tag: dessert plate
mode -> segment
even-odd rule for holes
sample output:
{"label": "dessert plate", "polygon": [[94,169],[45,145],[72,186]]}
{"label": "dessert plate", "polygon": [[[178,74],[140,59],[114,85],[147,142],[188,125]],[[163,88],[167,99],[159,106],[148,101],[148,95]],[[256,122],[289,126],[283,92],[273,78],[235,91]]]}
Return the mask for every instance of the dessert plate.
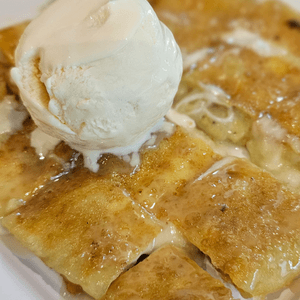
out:
{"label": "dessert plate", "polygon": [[32,19],[37,13],[39,9],[43,7],[48,1],[42,0],[32,0],[28,1],[22,0],[12,0],[8,1],[2,1],[0,4],[0,28],[8,26],[21,22],[25,20]]}
{"label": "dessert plate", "polygon": [[[0,278],[1,282],[0,293],[0,299],[11,300],[20,299],[25,300],[45,299],[54,300],[62,299],[61,295],[64,293],[61,287],[62,281],[59,276],[44,265],[41,261],[19,245],[15,240],[10,238],[4,231],[0,243]],[[34,17],[47,1],[41,0],[11,0],[0,2],[0,28],[12,25]],[[300,11],[300,2],[297,0],[281,0],[293,6]],[[291,299],[288,291],[279,299]],[[83,297],[87,299],[89,297]],[[1,227],[0,232],[1,235]]]}

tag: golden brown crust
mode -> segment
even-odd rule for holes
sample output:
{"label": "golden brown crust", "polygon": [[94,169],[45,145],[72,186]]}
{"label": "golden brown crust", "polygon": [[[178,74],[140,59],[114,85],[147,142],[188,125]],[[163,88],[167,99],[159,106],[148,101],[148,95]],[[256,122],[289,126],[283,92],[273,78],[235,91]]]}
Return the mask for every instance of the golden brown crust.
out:
{"label": "golden brown crust", "polygon": [[81,286],[79,285],[74,284],[70,282],[70,281],[66,279],[67,278],[63,276],[62,275],[65,286],[66,290],[72,295],[76,295],[84,293],[84,292]]}
{"label": "golden brown crust", "polygon": [[14,53],[17,46],[20,38],[23,33],[29,22],[23,22],[23,23],[7,28],[0,30],[0,50],[4,56],[8,65],[14,66]]}
{"label": "golden brown crust", "polygon": [[[212,1],[206,0],[160,0],[155,6],[156,11],[159,16],[172,30],[176,39],[184,53],[190,53],[205,48],[212,49],[206,60],[197,62],[197,67],[185,73],[176,99],[180,99],[183,91],[190,93],[199,89],[199,82],[216,85],[220,87],[230,95],[229,103],[255,119],[262,113],[269,114],[285,128],[290,133],[300,137],[299,89],[300,71],[300,28],[299,14],[278,1],[257,1],[231,0],[227,1],[221,0]],[[229,45],[221,38],[223,34],[231,32],[236,28],[242,28],[257,34],[267,41],[274,45],[288,50],[286,55],[278,57],[263,57],[247,49]],[[278,99],[285,99],[279,102]]]}
{"label": "golden brown crust", "polygon": [[164,140],[159,144],[158,149],[145,151],[141,157],[141,164],[138,171],[130,176],[126,175],[122,176],[122,181],[126,190],[130,193],[131,197],[146,208],[151,209],[152,205],[158,202],[161,196],[165,194],[176,193],[176,190],[185,185],[188,181],[192,179],[200,172],[205,171],[218,160],[222,158],[213,152],[211,148],[202,140],[197,137],[193,137],[184,130],[178,127],[175,132],[171,137]]}
{"label": "golden brown crust", "polygon": [[218,280],[213,278],[180,250],[172,246],[167,246],[158,250],[152,254],[145,260],[122,275],[112,284],[103,300],[151,299],[152,300],[204,300],[208,299],[225,300],[233,299],[229,290]]}
{"label": "golden brown crust", "polygon": [[[0,155],[0,191],[2,195],[0,206],[0,217],[17,208],[7,206],[10,198],[32,200],[4,219],[4,224],[29,248],[56,270],[97,298],[104,294],[109,284],[137,258],[160,231],[161,227],[147,214],[156,212],[160,219],[170,219],[196,245],[212,259],[212,263],[224,274],[229,277],[239,289],[247,295],[263,295],[287,284],[299,273],[299,199],[281,187],[277,181],[266,173],[241,160],[220,168],[216,174],[210,174],[195,182],[193,180],[221,159],[206,143],[180,129],[171,137],[163,141],[156,149],[143,151],[140,169],[133,171],[128,165],[112,155],[104,155],[100,161],[101,168],[98,174],[92,174],[79,163],[78,168],[56,182],[50,181],[51,177],[61,172],[63,168],[52,159],[40,161],[29,144],[29,135],[33,127],[27,122],[24,131],[16,134],[3,146]],[[222,140],[224,131],[233,131],[244,126],[240,141],[236,136],[229,141],[245,145],[251,137],[251,123],[262,114],[268,114],[290,133],[300,137],[299,90],[300,64],[296,56],[300,54],[300,47],[298,15],[282,5],[271,0],[260,4],[256,1],[234,0],[156,0],[150,1],[155,7],[160,17],[173,31],[184,52],[189,53],[207,46],[212,50],[205,59],[185,73],[176,101],[190,93],[199,92],[199,82],[218,85],[231,96],[226,101],[236,110],[245,126],[239,120],[231,128],[224,127],[217,138]],[[201,292],[207,288],[221,294],[220,299],[228,299],[228,291],[203,275],[197,266],[177,250],[165,248],[120,277],[113,285],[107,297],[127,297],[133,292],[122,288],[127,285],[129,279],[133,286],[134,294],[142,293],[146,298],[164,297],[168,299],[201,299]],[[274,45],[288,49],[291,53],[286,57],[262,57],[250,49],[239,49],[222,41],[222,34],[234,30],[234,23],[260,35]],[[6,65],[0,73],[0,100],[7,92],[7,87],[3,80],[8,69],[13,63],[13,52],[26,23],[16,27],[0,31],[0,47],[5,58]],[[160,264],[164,254],[166,266],[158,267],[171,285],[162,290],[156,263]],[[62,144],[55,150],[68,161],[73,152]],[[153,281],[138,276],[149,264],[153,269]],[[203,120],[201,127],[214,137],[213,122]],[[186,265],[180,278],[176,277],[180,264]],[[186,296],[185,286],[197,294]],[[179,287],[169,289],[178,278]],[[186,276],[191,276],[193,280],[185,283]],[[195,281],[195,274],[202,281]],[[170,262],[175,257],[176,264]]]}
{"label": "golden brown crust", "polygon": [[[220,43],[220,49],[203,61],[203,66],[206,62],[209,67],[205,69],[200,68],[184,75],[182,84],[185,84],[196,91],[199,87],[198,82],[202,82],[206,84],[213,84],[219,86],[231,97],[228,102],[248,115],[254,120],[263,114],[268,114],[290,133],[295,135],[300,136],[300,124],[298,84],[300,77],[300,69],[281,58],[277,57],[263,58],[257,54],[249,50],[242,50],[238,53],[231,53],[230,50],[235,49],[231,46],[226,46],[222,48]],[[209,59],[215,55],[218,57],[214,63],[209,64]],[[282,98],[285,101],[277,101]]]}
{"label": "golden brown crust", "polygon": [[286,5],[275,0],[268,1],[244,0],[216,0],[212,1],[208,0],[188,0],[184,1],[178,0],[160,0],[153,6],[159,17],[172,31],[181,48],[190,52],[206,47],[214,46],[214,42],[219,39],[221,34],[232,29],[233,21],[238,22],[241,26],[258,33],[264,38],[281,44],[295,55],[300,56],[299,27],[294,25],[299,23],[299,13]]}
{"label": "golden brown crust", "polygon": [[[142,163],[139,171],[132,174],[128,173],[128,166],[117,158],[109,155],[103,156],[100,162],[101,168],[98,174],[92,173],[80,165],[68,175],[62,176],[58,182],[52,181],[25,205],[3,220],[3,224],[26,246],[43,259],[46,264],[65,276],[73,283],[81,285],[85,291],[97,298],[104,294],[110,283],[140,255],[160,231],[160,228],[138,204],[134,204],[126,195],[131,195],[136,202],[144,204],[148,208],[159,201],[162,195],[176,193],[176,189],[195,177],[199,170],[206,171],[216,160],[220,159],[203,141],[191,137],[179,128],[174,135],[161,142],[156,150],[146,150],[142,155]],[[153,192],[153,197],[147,200],[147,196]],[[122,259],[129,255],[128,262]],[[102,266],[100,274],[95,272]],[[101,220],[106,220],[102,225]]]}
{"label": "golden brown crust", "polygon": [[[171,29],[183,52],[185,71],[174,104],[175,109],[192,117],[195,121],[198,128],[202,130],[216,142],[227,143],[245,147],[249,152],[251,161],[272,173],[278,179],[295,191],[299,191],[300,166],[299,162],[300,136],[300,96],[299,92],[300,72],[300,14],[279,1],[231,0],[227,1],[191,0],[186,1],[174,0],[159,0],[154,7],[158,15]],[[212,92],[205,93],[211,86],[219,88],[224,91],[224,95],[215,97]],[[264,122],[267,118],[270,122]]]}
{"label": "golden brown crust", "polygon": [[225,274],[229,275],[233,283],[244,293],[255,296],[265,295],[289,284],[300,272],[300,263],[298,254],[300,250],[300,239],[299,198],[283,188],[273,177],[244,160],[237,159],[189,184],[176,196],[164,197],[155,208],[157,217],[170,220],[183,231],[187,238],[203,252],[209,256],[214,266]]}
{"label": "golden brown crust", "polygon": [[[41,160],[36,154],[35,149],[30,146],[30,135],[35,126],[29,118],[24,124],[24,129],[21,131],[11,136],[4,144],[0,145],[0,192],[1,196],[0,203],[0,218],[11,212],[19,206],[23,205],[30,200],[33,195],[52,179],[51,178],[63,172],[64,169],[60,162],[51,157]],[[61,143],[56,149],[55,154],[63,160],[67,162],[71,157],[73,151],[68,147]]]}
{"label": "golden brown crust", "polygon": [[[133,203],[130,198],[126,197],[121,189],[114,187],[111,183],[96,176],[86,177],[75,172],[70,178],[54,183],[41,193],[33,198],[28,204],[20,208],[15,213],[3,219],[3,224],[27,247],[43,260],[46,264],[60,273],[73,283],[81,285],[84,290],[97,299],[104,295],[111,282],[116,278],[127,268],[151,245],[153,240],[161,232],[161,226],[142,209]],[[71,177],[75,178],[72,183]]]}
{"label": "golden brown crust", "polygon": [[6,82],[5,77],[6,68],[0,63],[0,101],[6,96],[8,91],[7,90],[7,86]]}

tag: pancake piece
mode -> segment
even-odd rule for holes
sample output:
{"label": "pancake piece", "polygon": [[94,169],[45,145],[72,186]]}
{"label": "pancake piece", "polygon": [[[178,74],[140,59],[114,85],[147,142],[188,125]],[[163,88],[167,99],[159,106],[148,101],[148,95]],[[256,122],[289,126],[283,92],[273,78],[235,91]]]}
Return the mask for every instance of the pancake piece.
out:
{"label": "pancake piece", "polygon": [[0,63],[0,102],[7,94],[7,86],[6,82],[5,77],[6,68]]}
{"label": "pancake piece", "polygon": [[19,40],[25,29],[29,23],[30,22],[23,22],[23,23],[10,27],[0,30],[0,62],[2,62],[9,65],[14,65],[14,52],[16,47],[17,47]]}
{"label": "pancake piece", "polygon": [[263,296],[288,285],[300,272],[300,216],[300,198],[284,188],[270,175],[242,159],[227,158],[212,167],[212,169],[184,187],[177,195],[162,198],[155,208],[156,214],[159,218],[172,221],[185,235],[188,239],[210,258],[214,267],[222,272],[246,297],[253,296]]}
{"label": "pancake piece", "polygon": [[10,74],[10,68],[14,66],[14,53],[22,34],[29,23],[30,22],[23,22],[23,23],[10,27],[4,29],[0,29],[0,100],[2,100],[7,93],[11,91],[17,95],[18,93],[18,89],[15,84],[11,79]]}
{"label": "pancake piece", "polygon": [[72,157],[73,151],[63,143],[58,146],[54,152],[57,157],[51,156],[41,160],[36,154],[34,149],[30,146],[30,135],[35,126],[29,118],[24,124],[24,129],[10,137],[4,144],[0,144],[0,218],[11,212],[18,207],[24,204],[31,199],[32,196],[54,177],[66,171],[60,160],[61,160],[67,163]]}
{"label": "pancake piece", "polygon": [[139,170],[130,175],[126,175],[119,179],[123,182],[124,187],[134,200],[141,204],[150,211],[153,205],[158,202],[161,197],[166,194],[173,194],[190,180],[192,180],[200,172],[204,172],[212,166],[218,160],[222,158],[219,155],[215,154],[211,148],[202,140],[197,137],[194,137],[182,128],[177,127],[176,132],[170,137],[163,140],[157,147],[157,149],[152,149],[144,151],[141,156],[141,163]]}
{"label": "pancake piece", "polygon": [[123,161],[113,155],[104,155],[99,162],[101,168],[96,175],[79,164],[73,171],[60,177],[57,182],[49,180],[46,186],[35,194],[30,201],[3,220],[3,225],[7,227],[11,233],[45,262],[49,266],[64,276],[71,282],[79,285],[89,294],[97,299],[103,295],[111,282],[136,261],[141,254],[152,250],[154,238],[161,232],[161,228],[139,204],[140,203],[150,211],[163,195],[172,195],[176,190],[195,178],[199,172],[204,172],[212,166],[221,156],[215,155],[206,143],[177,127],[176,132],[170,137],[163,140],[153,149],[145,149],[141,154],[141,162],[140,169],[133,172],[133,168]]}
{"label": "pancake piece", "polygon": [[[222,111],[218,114],[214,112],[214,108],[218,105],[229,113],[228,107],[235,107],[234,114],[243,114],[254,120],[268,114],[290,134],[300,137],[300,133],[299,94],[298,96],[299,88],[298,83],[300,79],[300,69],[292,63],[286,62],[284,57],[263,57],[250,49],[226,44],[225,42],[219,41],[216,46],[201,63],[199,63],[198,68],[185,74],[183,80],[182,84],[188,86],[189,90],[186,89],[187,93],[183,94],[183,89],[181,99],[177,99],[177,102],[185,101],[190,105],[185,108],[177,106],[181,112],[188,112],[193,115],[199,125],[204,129],[205,125],[203,118],[199,112],[198,117],[194,115],[197,107],[200,113],[201,103],[208,102],[206,106],[213,116],[221,118],[219,122],[223,120],[226,126],[226,117],[222,117]],[[203,94],[203,92],[207,92],[206,88],[208,84],[217,86],[223,90],[225,97],[217,96],[218,101],[210,101],[209,93]],[[219,138],[216,133],[211,135],[215,138],[232,140],[232,134],[228,133],[223,137]],[[194,95],[194,99],[187,102],[186,97],[190,95]],[[241,31],[241,35],[251,34],[248,32]],[[228,39],[235,34],[228,33]],[[242,144],[243,141],[236,140]],[[191,105],[195,106],[194,110]],[[210,116],[206,114],[206,118]]]}
{"label": "pancake piece", "polygon": [[226,288],[219,280],[213,278],[180,250],[173,246],[167,246],[158,250],[152,254],[146,259],[122,275],[112,284],[103,300],[151,299],[152,300],[204,300],[208,299],[215,300],[226,300],[233,299],[230,290]]}
{"label": "pancake piece", "polygon": [[278,1],[231,0],[227,1],[191,0],[187,1],[173,0],[159,0],[154,6],[159,16],[171,29],[184,54],[184,62],[185,72],[173,107],[180,112],[187,114],[195,120],[198,128],[204,131],[215,141],[247,147],[252,162],[271,172],[281,181],[287,184],[294,190],[299,190],[300,182],[300,111],[299,91],[300,71],[300,14]]}
{"label": "pancake piece", "polygon": [[3,225],[8,228],[11,233],[38,256],[50,267],[66,277],[71,282],[79,285],[89,294],[97,299],[104,295],[111,282],[134,263],[146,251],[151,251],[154,239],[162,230],[161,226],[145,211],[139,206],[133,203],[131,199],[125,196],[122,190],[114,186],[108,181],[81,168],[58,182],[54,183],[34,197],[27,205],[20,208],[11,215],[3,219]]}
{"label": "pancake piece", "polygon": [[300,56],[299,27],[296,26],[299,22],[299,13],[294,9],[276,0],[267,1],[253,0],[189,0],[185,1],[177,0],[156,0],[153,6],[160,19],[171,29],[180,47],[187,53],[191,53],[202,48],[214,46],[214,42],[218,40],[221,35],[232,30],[233,27],[238,25],[248,30],[258,33],[263,39],[271,41],[276,45],[281,45],[295,56]]}

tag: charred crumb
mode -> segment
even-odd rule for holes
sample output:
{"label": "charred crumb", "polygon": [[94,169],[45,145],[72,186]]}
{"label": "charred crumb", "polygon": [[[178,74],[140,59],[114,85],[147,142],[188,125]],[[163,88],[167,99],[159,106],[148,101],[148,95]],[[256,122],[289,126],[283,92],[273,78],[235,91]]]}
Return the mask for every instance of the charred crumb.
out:
{"label": "charred crumb", "polygon": [[225,212],[228,208],[227,205],[223,205],[221,209],[220,210],[221,212]]}
{"label": "charred crumb", "polygon": [[291,19],[286,22],[287,26],[291,29],[295,29],[300,30],[300,22],[294,19]]}
{"label": "charred crumb", "polygon": [[275,35],[274,38],[275,41],[279,41],[280,40],[280,36],[279,35]]}

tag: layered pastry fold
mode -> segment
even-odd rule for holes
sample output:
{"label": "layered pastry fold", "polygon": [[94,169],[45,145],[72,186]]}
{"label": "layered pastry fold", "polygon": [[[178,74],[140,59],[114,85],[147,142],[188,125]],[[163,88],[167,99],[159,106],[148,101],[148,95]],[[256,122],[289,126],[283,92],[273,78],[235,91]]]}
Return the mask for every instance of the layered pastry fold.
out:
{"label": "layered pastry fold", "polygon": [[31,199],[31,197],[46,185],[49,181],[57,179],[72,168],[72,162],[77,157],[69,147],[62,143],[56,147],[55,151],[48,157],[43,159],[36,155],[35,150],[31,147],[30,140],[30,136],[35,127],[32,121],[27,119],[24,124],[23,130],[10,137],[7,141],[0,146],[1,151],[0,158],[0,191],[1,195],[0,204],[0,218],[11,212]]}
{"label": "layered pastry fold", "polygon": [[299,253],[300,249],[299,210],[300,198],[281,186],[279,182],[269,174],[245,160],[233,158],[227,158],[217,163],[208,171],[189,183],[175,195],[163,198],[155,207],[156,214],[159,218],[169,220],[182,230],[186,237],[204,253],[209,257],[212,263],[224,276],[228,276],[233,283],[246,297],[265,295],[287,285],[300,273],[300,266]]}
{"label": "layered pastry fold", "polygon": [[3,224],[27,247],[31,250],[49,266],[67,278],[70,282],[80,285],[85,291],[96,299],[103,296],[113,280],[138,260],[143,253],[151,250],[153,246],[153,241],[162,230],[161,225],[141,207],[137,205],[129,198],[124,195],[123,191],[104,180],[93,178],[85,180],[63,180],[58,185],[53,185],[30,201],[28,205],[23,206],[14,213],[3,220]]}
{"label": "layered pastry fold", "polygon": [[[172,165],[178,171],[187,158],[180,154],[192,137],[179,129],[172,137],[166,139],[155,149],[146,150],[142,157],[141,170],[128,175],[121,172],[117,162],[114,158],[107,158],[107,172],[103,163],[103,174],[93,174],[79,167],[69,174],[62,177],[59,181],[50,183],[22,207],[3,219],[3,225],[48,265],[65,276],[73,283],[81,285],[83,289],[96,298],[100,298],[114,279],[133,264],[144,253],[150,253],[154,246],[154,241],[167,224],[173,224],[193,244],[209,257],[214,267],[221,272],[225,280],[231,282],[246,296],[263,296],[287,285],[300,273],[299,266],[300,236],[298,215],[299,211],[299,198],[281,185],[274,177],[245,160],[230,157],[222,159],[213,153],[207,145],[203,148],[189,148],[198,159],[198,163],[205,167],[195,169],[187,163],[183,168],[191,172],[187,178],[181,172],[174,180],[174,173],[168,173],[168,166]],[[157,166],[151,171],[154,176],[141,181],[143,169],[149,161],[155,162],[158,156],[165,163]],[[167,149],[172,149],[170,157],[163,155]],[[150,202],[143,201],[147,194]],[[165,239],[167,244],[173,240]],[[151,190],[155,197],[151,197]]]}
{"label": "layered pastry fold", "polygon": [[155,6],[157,14],[172,30],[183,52],[185,70],[179,91],[175,100],[174,108],[180,112],[187,114],[195,120],[198,128],[202,130],[215,141],[224,146],[228,144],[245,147],[254,163],[272,173],[281,181],[287,184],[293,189],[299,189],[300,118],[299,113],[300,45],[299,41],[300,31],[300,18],[297,12],[278,1],[228,1],[218,0],[214,1],[198,0],[185,1],[173,0],[159,0]]}
{"label": "layered pastry fold", "polygon": [[179,299],[183,300],[198,299],[211,299],[226,300],[233,299],[230,290],[226,288],[220,281],[211,277],[208,273],[201,269],[198,265],[179,249],[173,246],[167,246],[158,250],[152,254],[146,259],[119,277],[111,286],[103,299],[108,300],[143,299],[161,300],[162,299]]}

